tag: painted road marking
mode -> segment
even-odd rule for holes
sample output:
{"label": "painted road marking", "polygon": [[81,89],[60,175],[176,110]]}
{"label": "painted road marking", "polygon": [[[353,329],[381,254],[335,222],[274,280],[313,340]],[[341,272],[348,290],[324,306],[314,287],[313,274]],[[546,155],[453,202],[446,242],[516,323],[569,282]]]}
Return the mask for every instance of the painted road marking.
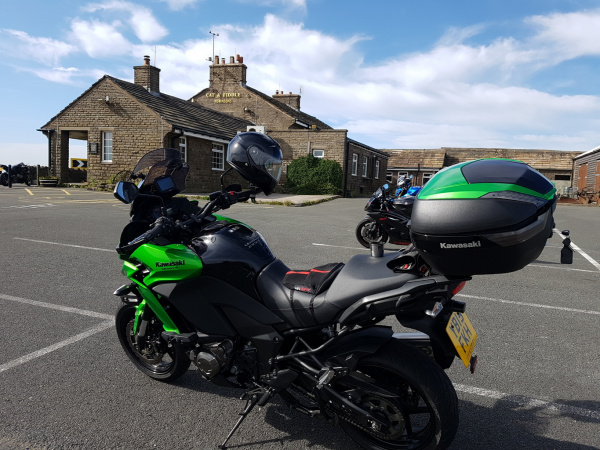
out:
{"label": "painted road marking", "polygon": [[[570,246],[587,260],[595,267],[600,271],[600,263],[596,261],[572,242],[571,242]],[[563,239],[567,238],[567,236],[565,236],[556,228],[552,230],[555,232]]]}
{"label": "painted road marking", "polygon": [[547,305],[524,302],[522,302],[507,300],[494,298],[478,296],[463,294],[456,294],[457,297],[471,298],[472,299],[483,300],[515,305],[533,307],[545,309],[550,309],[563,311],[596,315],[600,315],[600,311],[583,310],[579,309]]}
{"label": "painted road marking", "polygon": [[113,316],[92,311],[71,307],[49,303],[33,300],[1,294],[0,295],[0,299],[21,303],[36,306],[57,310],[65,312],[78,314],[82,315],[101,319],[106,320],[112,320]]}
{"label": "painted road marking", "polygon": [[73,336],[57,343],[33,352],[3,364],[0,364],[0,373],[23,364],[69,345],[77,342],[94,335],[107,329],[114,325],[114,317],[110,315],[82,309],[28,299],[0,294],[0,299],[41,307],[103,319],[104,321],[88,330]]}
{"label": "painted road marking", "polygon": [[94,335],[107,329],[113,326],[115,322],[111,321],[105,321],[86,331],[78,334],[52,345],[28,354],[16,359],[0,365],[0,373],[16,367],[35,359],[41,357],[50,353]]}
{"label": "painted road marking", "polygon": [[0,209],[7,209],[11,208],[18,209],[33,209],[38,208],[51,207],[55,206],[55,205],[48,203],[44,204],[40,204],[24,205],[17,205],[0,207]]}
{"label": "painted road marking", "polygon": [[25,191],[29,193],[29,195],[33,196],[34,194],[30,189],[26,188],[25,187]]}
{"label": "painted road marking", "polygon": [[46,244],[63,246],[76,248],[94,250],[98,251],[111,252],[115,252],[115,250],[113,249],[105,249],[101,248],[89,247],[77,245],[46,241],[15,237],[14,239],[19,240]]}
{"label": "painted road marking", "polygon": [[497,391],[459,384],[454,384],[455,390],[460,392],[494,399],[514,403],[521,407],[533,409],[533,408],[562,413],[563,414],[574,415],[590,419],[600,420],[600,411],[586,409],[558,403],[535,399],[523,396],[504,393]]}

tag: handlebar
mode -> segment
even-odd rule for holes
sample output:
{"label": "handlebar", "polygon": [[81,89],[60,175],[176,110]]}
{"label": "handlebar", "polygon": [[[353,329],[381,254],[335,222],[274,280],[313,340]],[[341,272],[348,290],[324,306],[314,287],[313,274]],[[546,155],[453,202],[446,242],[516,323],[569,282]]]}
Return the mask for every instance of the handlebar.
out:
{"label": "handlebar", "polygon": [[184,221],[174,221],[170,218],[165,216],[161,216],[151,225],[151,229],[126,244],[116,248],[117,253],[121,255],[129,255],[140,246],[149,242],[158,237],[169,233],[175,230],[183,230],[188,229],[191,225],[203,222],[204,218],[216,211],[228,208],[234,204],[241,201],[247,201],[255,193],[255,189],[246,191],[236,192],[232,191],[228,192],[217,191],[209,195],[209,201],[198,214],[192,214],[188,220]]}

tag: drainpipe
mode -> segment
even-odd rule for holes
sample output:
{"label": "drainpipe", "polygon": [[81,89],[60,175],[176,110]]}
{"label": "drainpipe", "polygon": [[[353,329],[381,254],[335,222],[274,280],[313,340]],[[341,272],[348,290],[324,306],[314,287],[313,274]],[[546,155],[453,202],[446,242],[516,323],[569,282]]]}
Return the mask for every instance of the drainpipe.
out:
{"label": "drainpipe", "polygon": [[343,165],[344,169],[343,192],[343,197],[346,198],[347,196],[348,171],[349,149],[349,143],[347,138],[345,142],[344,163]]}

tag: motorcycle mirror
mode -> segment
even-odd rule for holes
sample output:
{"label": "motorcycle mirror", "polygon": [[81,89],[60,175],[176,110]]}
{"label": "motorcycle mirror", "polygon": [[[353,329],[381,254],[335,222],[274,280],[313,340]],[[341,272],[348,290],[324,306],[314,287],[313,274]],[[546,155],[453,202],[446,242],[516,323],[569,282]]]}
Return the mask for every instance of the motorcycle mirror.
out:
{"label": "motorcycle mirror", "polygon": [[130,204],[137,197],[139,193],[139,189],[134,183],[127,181],[121,181],[116,184],[113,194],[116,198],[126,204]]}
{"label": "motorcycle mirror", "polygon": [[383,187],[386,191],[389,187],[389,186],[387,183],[383,185]]}

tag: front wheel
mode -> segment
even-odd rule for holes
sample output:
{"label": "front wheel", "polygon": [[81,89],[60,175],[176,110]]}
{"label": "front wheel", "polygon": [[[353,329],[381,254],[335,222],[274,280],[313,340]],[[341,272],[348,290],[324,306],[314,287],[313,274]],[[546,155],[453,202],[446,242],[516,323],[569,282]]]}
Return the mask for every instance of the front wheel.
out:
{"label": "front wheel", "polygon": [[353,385],[351,378],[346,381],[342,378],[335,389],[363,409],[367,410],[380,421],[361,425],[358,421],[342,417],[341,424],[345,432],[363,448],[371,450],[421,449],[422,450],[445,449],[451,444],[458,428],[459,419],[458,410],[458,399],[452,384],[442,369],[432,360],[419,351],[404,344],[392,341],[376,353],[361,360],[356,369],[357,376],[375,386],[380,387],[392,395],[383,395],[377,392],[370,392],[363,386]]}
{"label": "front wheel", "polygon": [[358,241],[363,247],[370,248],[370,243],[384,243],[389,239],[386,233],[375,221],[368,219],[363,219],[358,225],[355,233]]}
{"label": "front wheel", "polygon": [[8,186],[8,175],[6,172],[2,172],[0,175],[0,185],[7,186]]}
{"label": "front wheel", "polygon": [[149,315],[144,338],[142,338],[133,332],[135,316],[137,309],[136,305],[123,304],[118,308],[116,315],[115,322],[117,334],[122,347],[129,358],[139,370],[154,379],[162,381],[173,381],[187,371],[190,365],[190,360],[184,351],[177,345],[169,347],[160,335],[163,330],[162,323],[149,311],[145,314]]}

